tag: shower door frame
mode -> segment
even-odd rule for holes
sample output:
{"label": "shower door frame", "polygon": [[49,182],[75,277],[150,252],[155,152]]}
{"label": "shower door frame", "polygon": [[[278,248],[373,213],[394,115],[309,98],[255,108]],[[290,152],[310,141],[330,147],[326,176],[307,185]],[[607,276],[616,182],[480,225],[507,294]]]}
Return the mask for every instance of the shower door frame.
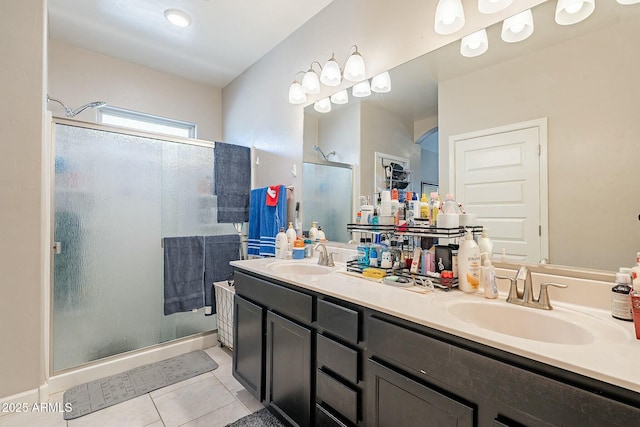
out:
{"label": "shower door frame", "polygon": [[53,309],[54,273],[56,251],[55,242],[55,185],[56,125],[64,125],[139,137],[204,147],[214,149],[216,142],[141,131],[132,129],[61,117],[51,116],[50,127],[47,132],[50,138],[48,166],[49,184],[46,188],[48,193],[44,195],[49,211],[49,229],[47,246],[49,250],[49,278],[44,283],[49,288],[44,290],[45,295],[44,302],[44,319],[45,323],[44,334],[45,377],[47,381],[51,376],[58,375],[119,358],[124,354],[129,355],[144,351],[171,343],[175,343],[201,336],[206,336],[216,332],[217,330],[199,333],[109,356],[60,370],[54,371],[53,366],[53,319],[54,313]]}

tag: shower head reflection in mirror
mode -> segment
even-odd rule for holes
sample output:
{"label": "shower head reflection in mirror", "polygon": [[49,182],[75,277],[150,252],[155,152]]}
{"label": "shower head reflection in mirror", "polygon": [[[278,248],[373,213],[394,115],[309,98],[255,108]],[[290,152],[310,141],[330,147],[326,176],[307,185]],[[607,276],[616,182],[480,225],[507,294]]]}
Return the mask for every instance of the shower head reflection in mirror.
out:
{"label": "shower head reflection in mirror", "polygon": [[326,155],[318,145],[314,145],[313,147],[315,151],[317,151],[321,154],[325,161],[330,162],[329,157],[333,155],[334,155],[335,157],[336,153],[335,151],[332,151],[326,154]]}
{"label": "shower head reflection in mirror", "polygon": [[61,100],[51,97],[47,95],[47,102],[52,101],[59,103],[63,107],[65,111],[65,117],[74,117],[83,111],[88,108],[92,108],[99,109],[107,105],[107,103],[103,101],[97,101],[89,103],[75,109],[73,109],[64,104]]}

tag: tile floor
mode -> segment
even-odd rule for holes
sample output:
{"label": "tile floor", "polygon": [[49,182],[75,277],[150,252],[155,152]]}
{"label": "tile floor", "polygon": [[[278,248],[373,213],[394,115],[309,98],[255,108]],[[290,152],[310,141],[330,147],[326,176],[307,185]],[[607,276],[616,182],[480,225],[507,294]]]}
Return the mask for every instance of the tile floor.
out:
{"label": "tile floor", "polygon": [[[78,427],[82,426],[173,427],[181,426],[190,427],[208,426],[207,427],[223,426],[262,408],[261,404],[252,396],[232,377],[231,368],[232,363],[230,351],[216,346],[205,350],[220,366],[215,370],[98,411],[73,420],[65,421],[62,413],[53,412],[15,413],[0,416],[0,427]],[[50,396],[50,402],[62,402],[63,392]]]}

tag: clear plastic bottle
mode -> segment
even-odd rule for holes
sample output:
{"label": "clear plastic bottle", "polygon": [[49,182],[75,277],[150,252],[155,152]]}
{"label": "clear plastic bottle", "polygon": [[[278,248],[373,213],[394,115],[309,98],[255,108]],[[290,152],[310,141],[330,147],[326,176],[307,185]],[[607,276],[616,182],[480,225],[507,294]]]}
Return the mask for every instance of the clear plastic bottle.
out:
{"label": "clear plastic bottle", "polygon": [[286,259],[286,254],[288,250],[288,239],[282,226],[276,236],[275,243],[275,257],[279,259]]}
{"label": "clear plastic bottle", "polygon": [[430,223],[431,226],[436,226],[437,224],[437,219],[440,209],[440,203],[439,196],[437,192],[432,192],[430,195],[430,208],[431,212]]}
{"label": "clear plastic bottle", "polygon": [[369,248],[364,237],[360,237],[360,243],[357,248],[358,253],[357,257],[359,266],[362,268],[368,267],[370,262],[369,257]]}
{"label": "clear plastic bottle", "polygon": [[446,199],[444,203],[443,202],[442,212],[445,214],[459,214],[459,208],[457,203],[454,198],[454,194],[449,193],[447,194],[446,195]]}
{"label": "clear plastic bottle", "polygon": [[611,313],[613,317],[620,320],[631,321],[633,320],[633,315],[631,305],[631,299],[630,294],[631,290],[630,281],[630,275],[626,272],[618,272],[616,275],[616,284],[611,291]]}

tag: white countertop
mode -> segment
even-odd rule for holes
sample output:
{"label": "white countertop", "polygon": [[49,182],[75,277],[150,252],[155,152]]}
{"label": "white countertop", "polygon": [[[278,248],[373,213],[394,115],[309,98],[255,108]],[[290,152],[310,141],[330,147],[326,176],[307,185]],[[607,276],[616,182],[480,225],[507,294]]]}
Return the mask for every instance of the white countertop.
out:
{"label": "white countertop", "polygon": [[[457,290],[447,292],[439,290],[422,294],[341,273],[345,271],[344,264],[338,264],[331,273],[318,275],[300,275],[277,272],[269,267],[275,263],[311,263],[311,260],[276,260],[271,258],[230,262],[237,268],[282,281],[306,289],[341,299],[426,326],[499,349],[635,391],[640,393],[640,370],[635,368],[640,360],[640,340],[636,340],[633,322],[620,321],[612,318],[609,310],[557,301],[550,297],[555,310],[549,311],[515,306],[505,302],[505,294],[501,293],[497,300],[487,300],[482,293],[466,294]],[[573,345],[543,342],[495,332],[457,318],[448,311],[448,306],[459,302],[503,305],[524,310],[533,310],[547,316],[556,317],[579,326],[587,328],[594,338],[590,343]],[[541,327],[538,325],[522,325],[522,327]]]}

